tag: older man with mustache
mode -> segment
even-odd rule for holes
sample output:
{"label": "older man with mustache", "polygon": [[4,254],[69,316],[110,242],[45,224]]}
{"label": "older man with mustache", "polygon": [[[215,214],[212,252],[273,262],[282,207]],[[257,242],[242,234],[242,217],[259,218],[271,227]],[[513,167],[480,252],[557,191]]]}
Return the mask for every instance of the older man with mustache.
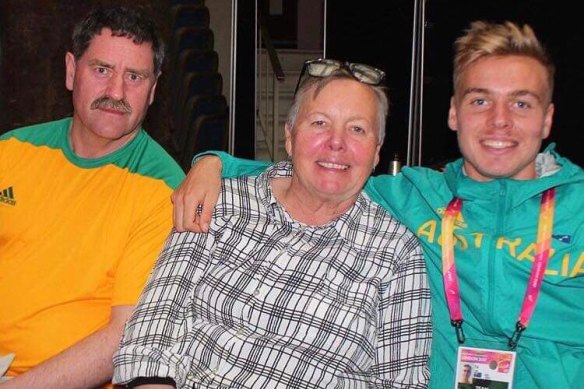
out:
{"label": "older man with mustache", "polygon": [[123,325],[130,314],[155,260],[171,227],[172,212],[170,194],[184,176],[178,165],[140,126],[152,101],[164,56],[163,45],[152,22],[140,11],[119,7],[110,9],[97,9],[77,24],[73,34],[72,51],[66,54],[66,86],[72,93],[74,112],[72,117],[8,132],[0,138],[0,355],[15,355],[2,388],[92,388],[110,384],[113,370],[111,359],[120,337]]}

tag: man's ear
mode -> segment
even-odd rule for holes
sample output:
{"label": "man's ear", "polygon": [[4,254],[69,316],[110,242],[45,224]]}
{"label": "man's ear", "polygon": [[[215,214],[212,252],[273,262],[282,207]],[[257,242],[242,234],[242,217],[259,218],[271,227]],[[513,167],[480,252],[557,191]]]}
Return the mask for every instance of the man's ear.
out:
{"label": "man's ear", "polygon": [[71,52],[67,52],[65,56],[66,72],[66,77],[65,81],[66,83],[66,87],[69,91],[73,90],[75,74],[76,70],[76,61],[74,56]]}
{"label": "man's ear", "polygon": [[155,93],[157,85],[158,80],[160,76],[162,73],[163,72],[159,71],[155,78],[154,84],[153,85],[150,91],[148,104],[151,105],[153,102],[155,97]]}
{"label": "man's ear", "polygon": [[458,125],[457,121],[456,108],[455,99],[453,95],[450,100],[450,107],[448,113],[448,125],[451,130],[456,131],[458,130]]}

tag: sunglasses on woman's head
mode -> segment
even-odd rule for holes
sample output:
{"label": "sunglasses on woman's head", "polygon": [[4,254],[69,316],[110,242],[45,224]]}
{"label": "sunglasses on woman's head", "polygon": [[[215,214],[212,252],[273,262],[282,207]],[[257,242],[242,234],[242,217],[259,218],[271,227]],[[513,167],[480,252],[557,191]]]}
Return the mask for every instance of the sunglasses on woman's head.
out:
{"label": "sunglasses on woman's head", "polygon": [[369,85],[376,86],[381,85],[385,78],[385,72],[376,68],[365,64],[334,60],[332,59],[322,59],[309,60],[305,61],[296,86],[294,94],[295,96],[300,86],[301,81],[305,75],[322,78],[327,77],[339,70],[345,70],[354,78],[358,81]]}

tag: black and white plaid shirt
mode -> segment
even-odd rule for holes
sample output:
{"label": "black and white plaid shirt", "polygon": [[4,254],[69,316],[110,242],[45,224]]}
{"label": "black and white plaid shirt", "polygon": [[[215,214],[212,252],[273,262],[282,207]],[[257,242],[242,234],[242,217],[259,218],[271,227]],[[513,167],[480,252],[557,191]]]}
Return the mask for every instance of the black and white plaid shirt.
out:
{"label": "black and white plaid shirt", "polygon": [[429,376],[427,366],[431,340],[430,299],[422,253],[415,236],[362,193],[348,212],[325,226],[313,227],[294,221],[276,201],[269,185],[269,176],[291,174],[289,164],[283,163],[259,176],[225,180],[209,234],[173,233],[169,238],[133,315],[127,324],[120,349],[114,357],[114,383],[138,383],[173,382],[180,388],[426,388]]}

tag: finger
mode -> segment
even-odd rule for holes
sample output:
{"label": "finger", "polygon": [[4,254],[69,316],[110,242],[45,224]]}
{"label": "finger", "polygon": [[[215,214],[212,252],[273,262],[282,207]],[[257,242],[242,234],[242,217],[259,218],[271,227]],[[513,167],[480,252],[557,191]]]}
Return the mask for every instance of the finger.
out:
{"label": "finger", "polygon": [[182,217],[184,230],[189,231],[198,232],[195,227],[195,222],[197,215],[197,209],[199,204],[199,200],[194,196],[185,197],[185,199],[183,202],[183,212]]}
{"label": "finger", "polygon": [[197,208],[196,213],[192,227],[188,228],[192,231],[200,233],[207,233],[208,231],[208,227],[206,230],[203,226],[201,220],[202,209],[202,205],[201,205]]}
{"label": "finger", "polygon": [[184,212],[182,196],[179,196],[176,190],[171,197],[173,204],[173,224],[176,230],[180,232],[184,231],[183,216]]}
{"label": "finger", "polygon": [[216,199],[211,196],[206,196],[204,202],[200,215],[199,220],[199,226],[201,231],[208,232],[214,209],[216,203]]}

